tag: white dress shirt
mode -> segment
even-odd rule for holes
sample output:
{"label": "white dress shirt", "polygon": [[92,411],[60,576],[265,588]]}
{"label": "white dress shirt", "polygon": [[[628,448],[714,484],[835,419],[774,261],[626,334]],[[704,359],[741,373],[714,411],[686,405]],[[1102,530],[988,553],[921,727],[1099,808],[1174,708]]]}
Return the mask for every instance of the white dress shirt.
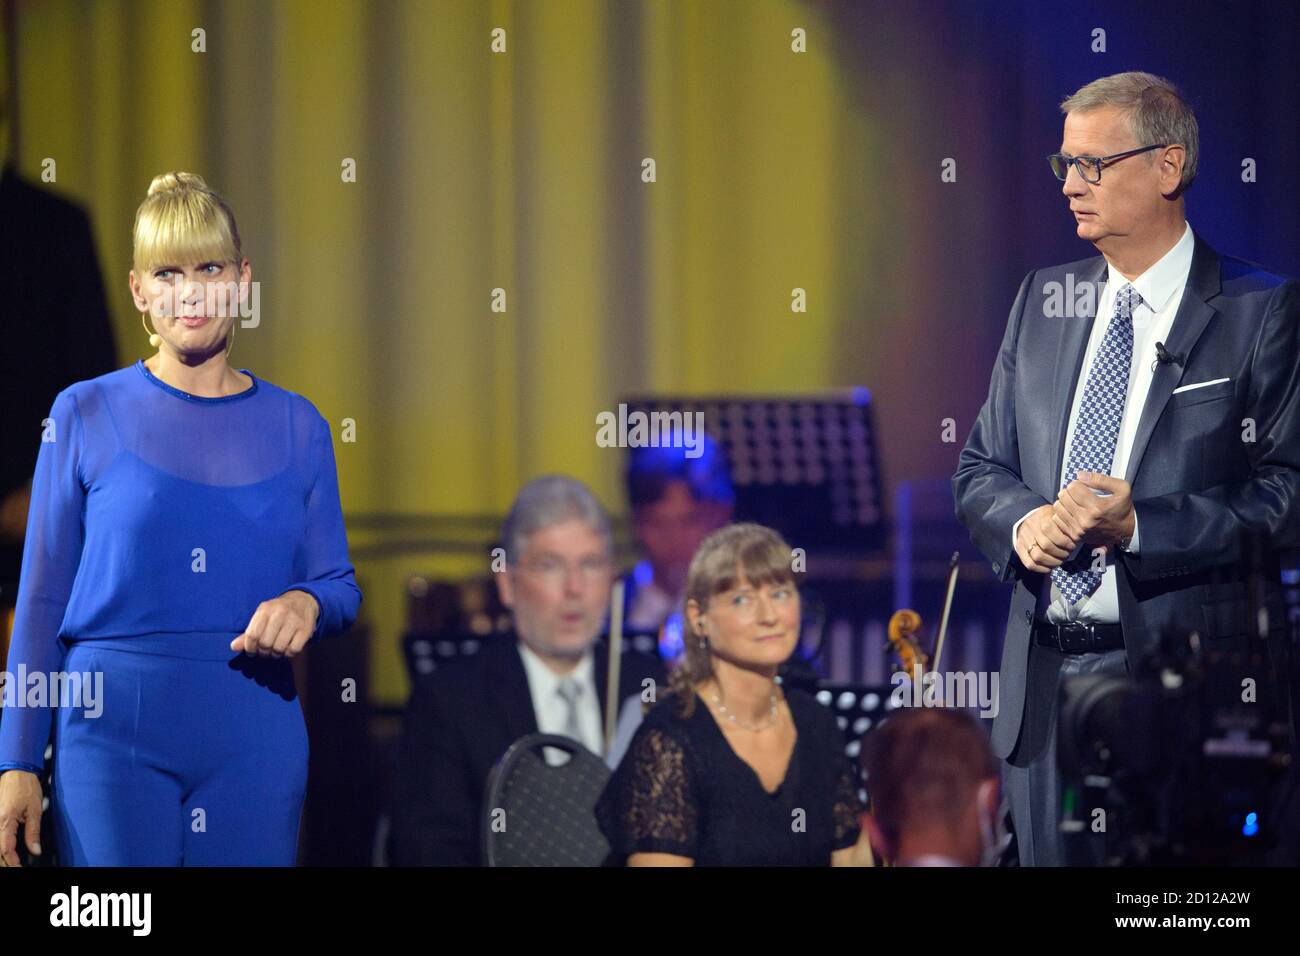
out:
{"label": "white dress shirt", "polygon": [[[1138,425],[1152,381],[1156,342],[1167,343],[1188,280],[1195,241],[1190,226],[1186,223],[1181,239],[1159,260],[1131,282],[1143,301],[1132,312],[1134,340],[1127,395],[1109,475],[1124,478]],[[1071,607],[1049,578],[1050,598],[1045,587],[1040,593],[1036,617],[1056,623],[1074,620],[1089,623],[1119,623],[1114,546],[1107,548],[1104,575],[1097,590]],[[1115,309],[1116,294],[1129,281],[1109,263],[1107,281],[1099,297],[1098,306],[1074,395],[1064,445],[1061,473],[1064,477],[1076,422],[1089,371]],[[1135,554],[1140,553],[1136,510],[1134,532],[1127,550]],[[1012,530],[1013,550],[1020,525],[1028,514],[1015,523]]]}
{"label": "white dress shirt", "polygon": [[[518,645],[527,677],[532,702],[539,732],[565,736],[568,717],[568,705],[558,690],[561,679],[542,659],[521,640]],[[575,679],[581,690],[577,703],[578,719],[582,734],[579,742],[599,756],[603,750],[603,734],[597,689],[594,677],[594,657],[589,649],[569,676]]]}

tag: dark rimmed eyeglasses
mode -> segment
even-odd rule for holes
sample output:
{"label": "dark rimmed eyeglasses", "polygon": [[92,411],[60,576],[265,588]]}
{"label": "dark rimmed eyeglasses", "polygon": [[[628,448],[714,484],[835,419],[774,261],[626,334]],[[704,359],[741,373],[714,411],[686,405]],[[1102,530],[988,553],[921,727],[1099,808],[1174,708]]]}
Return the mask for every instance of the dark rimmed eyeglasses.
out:
{"label": "dark rimmed eyeglasses", "polygon": [[1061,181],[1066,181],[1071,164],[1075,167],[1084,181],[1093,185],[1100,181],[1103,164],[1107,165],[1128,157],[1164,147],[1169,144],[1155,144],[1101,157],[1079,156],[1071,156],[1061,153],[1050,155],[1048,160],[1055,175]]}

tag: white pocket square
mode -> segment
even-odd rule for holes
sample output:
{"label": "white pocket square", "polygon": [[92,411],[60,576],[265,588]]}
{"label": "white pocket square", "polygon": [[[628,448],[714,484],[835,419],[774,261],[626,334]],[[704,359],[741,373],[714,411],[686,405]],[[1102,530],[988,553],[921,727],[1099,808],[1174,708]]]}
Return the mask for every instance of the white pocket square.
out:
{"label": "white pocket square", "polygon": [[1197,383],[1180,386],[1174,389],[1171,394],[1176,394],[1187,391],[1229,381],[1231,379],[1226,377]]}

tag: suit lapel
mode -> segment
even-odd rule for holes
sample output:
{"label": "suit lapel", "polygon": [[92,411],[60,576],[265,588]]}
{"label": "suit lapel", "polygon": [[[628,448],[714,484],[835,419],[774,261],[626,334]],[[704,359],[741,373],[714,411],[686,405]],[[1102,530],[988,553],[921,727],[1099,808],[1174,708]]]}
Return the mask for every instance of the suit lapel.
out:
{"label": "suit lapel", "polygon": [[1094,290],[1092,315],[1057,319],[1057,325],[1060,330],[1053,381],[1054,391],[1051,404],[1046,407],[1060,410],[1056,420],[1052,446],[1055,450],[1052,467],[1053,482],[1049,497],[1054,497],[1060,488],[1068,420],[1072,410],[1074,396],[1089,338],[1093,326],[1107,274],[1106,260],[1101,256],[1083,277],[1083,283],[1092,283]]}
{"label": "suit lapel", "polygon": [[1170,363],[1157,365],[1144,406],[1126,468],[1125,481],[1132,485],[1138,468],[1154,428],[1182,375],[1196,343],[1215,313],[1215,309],[1206,303],[1221,291],[1220,257],[1196,234],[1192,262],[1185,290],[1165,345],[1168,351],[1183,357],[1181,366]]}
{"label": "suit lapel", "polygon": [[601,642],[594,647],[593,662],[593,672],[601,718],[602,733],[606,717],[606,703],[608,684],[607,673],[609,657],[607,645]]}
{"label": "suit lapel", "polygon": [[513,741],[538,731],[536,716],[526,672],[519,652],[517,636],[502,639],[502,650],[493,667],[501,691],[499,698],[507,728]]}

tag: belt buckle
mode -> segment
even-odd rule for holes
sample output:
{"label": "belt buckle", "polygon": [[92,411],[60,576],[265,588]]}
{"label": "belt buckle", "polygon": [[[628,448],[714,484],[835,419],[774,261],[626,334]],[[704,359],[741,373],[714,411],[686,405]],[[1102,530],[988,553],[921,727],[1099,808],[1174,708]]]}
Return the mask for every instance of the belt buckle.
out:
{"label": "belt buckle", "polygon": [[1094,636],[1091,625],[1074,622],[1058,625],[1058,634],[1061,650],[1065,652],[1085,652],[1093,646]]}

